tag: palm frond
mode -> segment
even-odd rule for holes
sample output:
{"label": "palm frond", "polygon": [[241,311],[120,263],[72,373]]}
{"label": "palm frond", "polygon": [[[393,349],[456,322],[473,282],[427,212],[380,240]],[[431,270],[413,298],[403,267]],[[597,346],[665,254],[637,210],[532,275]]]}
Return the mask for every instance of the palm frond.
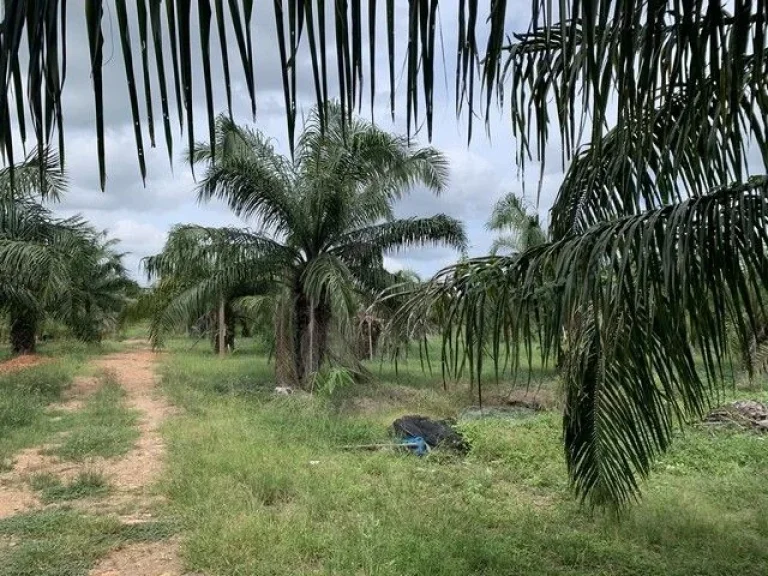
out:
{"label": "palm frond", "polygon": [[[749,183],[722,187],[692,199],[596,225],[581,234],[532,248],[516,256],[470,260],[440,272],[426,288],[414,293],[398,315],[401,324],[415,323],[437,308],[446,317],[443,352],[448,367],[468,366],[479,378],[484,360],[518,368],[521,358],[530,357],[538,345],[545,363],[567,348],[565,380],[567,397],[564,423],[567,466],[576,492],[591,503],[622,505],[639,494],[639,480],[649,474],[653,457],[668,448],[676,422],[701,416],[722,384],[723,367],[729,363],[728,328],[746,342],[758,331],[754,313],[743,315],[741,310],[758,305],[750,295],[768,285],[768,231],[762,221],[768,205],[768,177],[754,177]],[[703,371],[697,366],[696,353],[703,359]]]}
{"label": "palm frond", "polygon": [[[761,2],[736,2],[731,13],[717,0],[690,3],[664,2],[650,5],[644,0],[585,0],[556,3],[533,2],[530,32],[515,37],[521,44],[507,44],[510,2],[493,0],[482,3],[475,1],[457,3],[458,32],[455,46],[446,48],[456,54],[456,109],[467,110],[471,138],[473,118],[482,110],[488,115],[497,102],[508,98],[514,132],[521,142],[521,159],[535,150],[543,158],[550,118],[547,102],[555,101],[564,152],[569,156],[577,148],[587,109],[592,116],[592,142],[601,138],[614,94],[618,95],[619,125],[653,109],[655,96],[673,87],[685,85],[692,94],[711,69],[715,92],[727,98],[722,110],[724,123],[738,129],[728,116],[739,107],[746,59],[765,50],[765,5]],[[377,12],[385,11],[390,109],[396,111],[395,65],[399,43],[405,60],[405,114],[409,135],[425,123],[428,137],[432,135],[438,0],[399,4],[388,0],[385,7],[370,0],[366,24],[361,2],[333,1],[331,23],[325,10],[298,0],[282,0],[274,4],[288,132],[292,145],[296,114],[298,62],[310,61],[318,107],[328,102],[331,73],[326,61],[328,36],[336,38],[337,91],[344,120],[361,104],[363,80],[376,85],[376,71],[362,67],[363,37],[367,37],[371,57],[376,45]],[[251,28],[254,9],[267,2],[203,0],[195,5],[187,0],[166,0],[167,28],[161,24],[161,0],[150,0],[149,12],[152,34],[147,36],[145,11],[126,11],[124,0],[86,0],[85,11],[102,187],[105,181],[103,67],[104,20],[115,13],[119,18],[126,83],[130,89],[133,126],[151,125],[134,102],[141,87],[149,103],[159,89],[163,110],[167,151],[171,156],[173,135],[168,122],[170,92],[176,95],[178,120],[191,140],[193,136],[193,72],[201,66],[208,77],[213,69],[209,41],[217,34],[220,46],[227,46],[233,34],[253,114],[256,109],[256,83]],[[57,135],[62,155],[65,109],[62,105],[68,43],[66,3],[47,0],[32,7],[12,2],[3,13],[0,40],[0,72],[6,83],[0,94],[0,112],[3,116],[2,155],[13,165],[13,125],[25,140],[28,115],[38,148],[48,147]],[[135,76],[132,63],[137,45],[130,41],[129,31],[137,19],[140,38],[154,44],[155,64],[142,57],[142,75]],[[234,81],[228,52],[222,47],[221,66],[228,85]],[[216,103],[210,90],[206,94],[206,116],[211,127]],[[406,22],[407,38],[395,43],[395,22]],[[766,73],[766,58],[758,58],[753,87]],[[189,26],[195,17],[202,42],[193,46]],[[165,48],[171,53],[172,78],[164,72]],[[19,48],[26,32],[28,54]],[[27,90],[22,89],[21,76],[27,78]],[[488,37],[483,48],[477,37]],[[137,151],[142,147],[137,131]],[[370,90],[372,107],[376,92]]]}
{"label": "palm frond", "polygon": [[349,233],[338,240],[335,250],[344,256],[359,257],[364,254],[370,253],[379,255],[383,252],[402,250],[412,247],[430,244],[447,246],[462,251],[467,248],[467,240],[462,223],[458,220],[445,215],[438,215],[434,217],[402,219],[362,228]]}

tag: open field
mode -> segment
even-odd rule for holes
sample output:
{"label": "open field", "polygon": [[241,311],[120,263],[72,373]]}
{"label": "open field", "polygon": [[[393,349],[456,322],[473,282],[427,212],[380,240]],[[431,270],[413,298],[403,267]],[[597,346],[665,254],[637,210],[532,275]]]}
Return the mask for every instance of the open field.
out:
{"label": "open field", "polygon": [[[765,435],[688,426],[646,484],[644,499],[621,517],[582,509],[569,492],[562,456],[560,418],[556,410],[513,419],[465,419],[460,416],[475,401],[462,385],[443,390],[440,374],[423,375],[417,355],[395,369],[388,363],[370,365],[373,381],[312,396],[274,397],[272,368],[265,354],[250,341],[240,341],[237,352],[224,360],[214,357],[204,341],[190,350],[191,340],[170,341],[169,351],[151,360],[159,382],[152,397],[171,405],[160,426],[164,471],[138,493],[122,488],[109,472],[144,444],[145,417],[124,374],[98,374],[99,357],[60,346],[55,360],[0,377],[4,405],[2,447],[6,470],[23,450],[46,445],[56,462],[70,462],[70,473],[40,472],[28,478],[25,490],[34,495],[34,505],[0,519],[0,575],[126,574],[142,565],[141,574],[330,574],[409,575],[594,574],[763,575],[768,565],[768,462]],[[472,447],[467,457],[438,451],[424,458],[395,452],[351,450],[346,446],[386,441],[393,418],[408,413],[457,418]],[[97,377],[100,384],[83,399],[68,398],[71,382],[82,376]],[[537,397],[552,403],[554,376],[539,369],[534,387],[543,384]],[[108,359],[132,353],[128,344],[107,344]],[[486,396],[500,398],[511,385],[487,383]],[[738,391],[739,397],[766,398],[765,391]],[[7,406],[25,406],[25,413]]]}

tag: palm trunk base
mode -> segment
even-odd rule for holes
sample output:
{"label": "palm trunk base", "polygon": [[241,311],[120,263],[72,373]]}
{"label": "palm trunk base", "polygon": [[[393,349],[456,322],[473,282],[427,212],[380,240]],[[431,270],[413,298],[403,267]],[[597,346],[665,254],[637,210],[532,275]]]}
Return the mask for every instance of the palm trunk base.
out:
{"label": "palm trunk base", "polygon": [[36,350],[36,337],[37,323],[35,318],[31,317],[19,316],[12,319],[10,329],[10,337],[11,349],[13,354],[33,354]]}

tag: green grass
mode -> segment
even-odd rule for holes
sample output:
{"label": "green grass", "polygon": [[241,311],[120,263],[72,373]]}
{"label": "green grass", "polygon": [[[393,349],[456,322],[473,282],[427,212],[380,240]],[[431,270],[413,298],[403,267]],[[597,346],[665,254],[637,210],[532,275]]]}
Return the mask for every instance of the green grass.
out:
{"label": "green grass", "polygon": [[63,391],[70,385],[75,375],[82,371],[86,361],[98,354],[119,349],[116,344],[108,342],[100,345],[87,344],[69,340],[59,340],[40,343],[39,354],[53,358],[45,363],[0,375],[0,471],[11,467],[13,455],[22,449],[43,443],[57,433],[67,430],[72,422],[70,415],[48,410],[48,405],[59,400]]}
{"label": "green grass", "polygon": [[90,471],[83,471],[69,483],[62,483],[61,479],[53,474],[45,473],[35,474],[30,480],[31,487],[40,493],[42,503],[48,503],[60,501],[67,501],[91,497],[102,496],[108,493],[109,489],[108,483],[101,473]]}
{"label": "green grass", "polygon": [[82,364],[82,360],[76,357],[67,357],[44,364],[38,365],[0,376],[0,469],[9,468],[14,454],[20,450],[43,442],[53,434],[65,428],[68,420],[61,415],[50,414],[45,410],[49,404],[60,399],[62,391],[69,385]]}
{"label": "green grass", "polygon": [[53,448],[53,453],[65,460],[82,461],[90,457],[98,457],[111,458],[120,456],[128,452],[133,446],[139,434],[136,425],[137,414],[124,406],[123,400],[125,393],[112,375],[107,374],[102,378],[103,384],[99,390],[89,398],[83,409],[75,414],[75,421],[70,432],[66,435],[62,443]]}
{"label": "green grass", "polygon": [[659,464],[645,487],[644,499],[621,518],[582,509],[569,492],[562,453],[560,416],[550,412],[519,420],[484,419],[460,424],[473,447],[466,458],[440,452],[421,459],[406,454],[344,450],[345,445],[386,440],[392,418],[412,411],[438,416],[457,416],[474,398],[454,385],[446,395],[439,377],[418,376],[418,360],[396,377],[391,366],[382,367],[382,381],[344,391],[342,398],[272,397],[274,379],[265,358],[244,353],[219,361],[203,348],[190,351],[178,343],[163,365],[165,390],[185,412],[167,425],[170,470],[165,485],[173,510],[182,520],[185,535],[184,554],[189,570],[213,574],[465,575],[550,574],[587,575],[763,575],[768,564],[768,458],[764,458],[768,436],[689,427]]}
{"label": "green grass", "polygon": [[175,525],[165,522],[153,522],[140,525],[122,525],[116,517],[86,514],[64,507],[18,515],[0,521],[0,573],[4,576],[85,576],[98,560],[110,550],[126,543],[157,540],[166,538],[176,531]]}

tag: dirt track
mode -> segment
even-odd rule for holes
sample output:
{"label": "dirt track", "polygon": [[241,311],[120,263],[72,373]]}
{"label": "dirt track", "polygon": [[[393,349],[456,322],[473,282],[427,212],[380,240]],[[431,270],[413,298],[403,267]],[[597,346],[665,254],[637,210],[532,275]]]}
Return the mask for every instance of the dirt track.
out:
{"label": "dirt track", "polygon": [[[0,474],[0,519],[43,506],[29,487],[29,476],[38,473],[50,473],[65,479],[71,479],[84,470],[99,471],[106,477],[111,489],[105,498],[77,503],[86,513],[113,514],[126,524],[135,524],[152,520],[152,509],[160,498],[151,491],[162,471],[165,452],[165,446],[159,431],[162,422],[173,410],[157,392],[154,365],[157,355],[147,349],[133,349],[99,358],[92,362],[93,372],[112,375],[126,392],[125,403],[139,414],[138,427],[140,435],[134,447],[122,457],[111,459],[97,458],[82,462],[65,462],[45,452],[50,446],[39,446],[25,450],[16,455],[12,471]],[[176,540],[127,545],[110,553],[90,572],[91,576],[117,576],[141,574],[145,576],[177,576],[181,573]],[[101,380],[91,377],[78,377],[68,391],[63,403],[56,407],[63,410],[80,410],[87,397],[98,389]]]}

